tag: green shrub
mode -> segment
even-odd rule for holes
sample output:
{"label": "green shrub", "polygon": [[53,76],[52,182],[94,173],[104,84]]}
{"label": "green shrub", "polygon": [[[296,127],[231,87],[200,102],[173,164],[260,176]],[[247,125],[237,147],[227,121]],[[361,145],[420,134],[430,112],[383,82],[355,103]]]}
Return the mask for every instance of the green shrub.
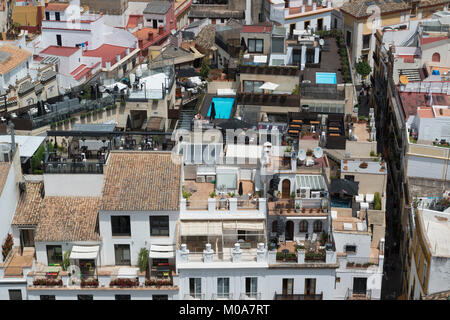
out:
{"label": "green shrub", "polygon": [[144,272],[147,270],[148,262],[149,250],[146,248],[141,248],[138,255],[138,265],[140,272]]}
{"label": "green shrub", "polygon": [[70,264],[70,258],[71,250],[69,250],[65,252],[63,258],[63,264],[62,266],[64,271],[68,271],[67,270]]}
{"label": "green shrub", "polygon": [[375,192],[374,197],[374,209],[377,210],[381,210],[381,198],[379,192]]}
{"label": "green shrub", "polygon": [[371,157],[375,157],[376,155],[376,153],[372,150],[371,152],[370,150],[370,155]]}

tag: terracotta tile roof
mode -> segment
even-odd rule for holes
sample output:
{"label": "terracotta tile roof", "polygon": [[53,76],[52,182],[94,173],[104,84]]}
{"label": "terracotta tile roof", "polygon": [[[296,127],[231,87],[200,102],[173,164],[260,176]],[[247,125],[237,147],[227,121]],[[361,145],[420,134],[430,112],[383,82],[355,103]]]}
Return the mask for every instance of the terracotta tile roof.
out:
{"label": "terracotta tile roof", "polygon": [[31,181],[26,181],[26,192],[22,195],[20,199],[17,207],[15,213],[12,224],[15,225],[37,225],[39,221],[40,210],[43,199],[41,195],[41,191],[44,187],[43,182]]}
{"label": "terracotta tile roof", "polygon": [[20,48],[16,46],[4,43],[0,48],[0,52],[2,52],[6,55],[10,55],[5,59],[0,62],[0,74],[5,74],[25,61],[33,54],[26,50]]}
{"label": "terracotta tile roof", "polygon": [[[109,44],[104,44],[94,50],[87,50],[83,52],[83,56],[94,57],[98,57],[102,59],[102,67],[106,67],[106,62],[111,62],[111,65],[113,65],[117,62],[116,57],[118,54],[122,60],[126,55],[127,47],[118,46]],[[135,49],[130,48],[130,53]]]}
{"label": "terracotta tile roof", "polygon": [[143,22],[143,15],[130,15],[128,21],[126,28],[128,29],[129,28],[133,29],[138,26],[138,24]]}
{"label": "terracotta tile roof", "polygon": [[180,193],[181,165],[173,163],[171,153],[161,152],[112,152],[108,159],[102,198],[99,210],[112,211],[167,211],[178,210],[179,206]]}
{"label": "terracotta tile roof", "polygon": [[272,26],[258,25],[245,25],[244,27],[243,25],[242,32],[245,33],[266,33],[271,32],[272,28]]}
{"label": "terracotta tile roof", "polygon": [[427,44],[443,40],[449,38],[446,36],[442,36],[444,37],[428,37],[422,38],[421,36],[420,41],[421,45]]}
{"label": "terracotta tile roof", "polygon": [[420,118],[434,118],[434,116],[433,112],[431,108],[422,108],[417,110],[417,114],[418,114]]}
{"label": "terracotta tile roof", "polygon": [[51,3],[46,3],[45,8],[46,11],[65,11],[66,8],[69,7],[70,4],[68,3],[63,3],[49,2]]}
{"label": "terracotta tile roof", "polygon": [[405,1],[397,2],[393,0],[380,0],[378,4],[373,0],[372,1],[364,0],[353,0],[344,4],[340,9],[340,10],[353,16],[357,18],[367,17],[371,16],[372,12],[371,11],[367,12],[367,9],[372,5],[376,5],[380,10],[380,14],[391,12],[404,10],[405,11],[410,9],[410,4]]}
{"label": "terracotta tile roof", "polygon": [[42,54],[44,54],[58,56],[62,56],[67,57],[71,56],[75,53],[81,49],[76,47],[55,46],[50,46],[48,47],[39,53]]}
{"label": "terracotta tile roof", "polygon": [[11,164],[8,162],[0,162],[0,195],[6,182]]}
{"label": "terracotta tile roof", "polygon": [[42,202],[40,213],[39,223],[36,232],[35,241],[45,242],[60,241],[95,241],[100,240],[99,233],[95,232],[98,214],[99,198],[91,197],[70,197],[46,196]]}

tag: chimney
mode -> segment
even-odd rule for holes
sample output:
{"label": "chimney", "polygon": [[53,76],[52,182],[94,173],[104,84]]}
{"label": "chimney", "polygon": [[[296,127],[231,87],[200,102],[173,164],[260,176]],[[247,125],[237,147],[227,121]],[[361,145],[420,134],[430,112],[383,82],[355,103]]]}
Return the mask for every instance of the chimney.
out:
{"label": "chimney", "polygon": [[153,41],[153,32],[150,31],[148,34],[148,41]]}
{"label": "chimney", "polygon": [[203,252],[204,263],[205,262],[213,262],[213,260],[214,250],[212,250],[210,242],[206,244],[206,248]]}
{"label": "chimney", "polygon": [[232,253],[232,262],[237,263],[242,261],[242,251],[240,247],[240,243],[235,243],[235,247]]}
{"label": "chimney", "polygon": [[119,53],[118,55],[117,53],[116,58],[118,63],[119,62],[121,58]]}
{"label": "chimney", "polygon": [[139,39],[138,42],[139,49],[140,48],[143,46],[143,39]]}
{"label": "chimney", "polygon": [[304,13],[305,11],[305,6],[302,6],[301,9],[301,13]]}
{"label": "chimney", "polygon": [[126,51],[126,55],[129,55],[130,53],[130,48],[127,48]]}
{"label": "chimney", "polygon": [[164,28],[161,24],[158,28],[158,34],[160,35],[164,33]]}

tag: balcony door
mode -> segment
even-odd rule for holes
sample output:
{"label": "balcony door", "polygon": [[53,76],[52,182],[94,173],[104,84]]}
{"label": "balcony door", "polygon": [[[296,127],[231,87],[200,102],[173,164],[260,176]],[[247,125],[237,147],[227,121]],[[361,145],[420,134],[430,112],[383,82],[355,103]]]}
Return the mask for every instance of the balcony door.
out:
{"label": "balcony door", "polygon": [[282,286],[282,294],[285,295],[292,295],[293,293],[293,289],[294,279],[283,279]]}
{"label": "balcony door", "polygon": [[294,225],[293,221],[287,221],[286,225],[285,236],[285,240],[289,240],[287,241],[293,240],[294,232]]}
{"label": "balcony door", "polygon": [[359,278],[355,277],[354,279],[353,277],[353,294],[366,294],[367,280],[367,278]]}
{"label": "balcony door", "polygon": [[285,199],[289,199],[290,197],[290,189],[291,183],[289,179],[284,179],[282,183],[282,198]]}
{"label": "balcony door", "polygon": [[316,293],[316,279],[307,278],[306,280],[305,278],[305,285],[304,294],[307,295],[315,295]]}

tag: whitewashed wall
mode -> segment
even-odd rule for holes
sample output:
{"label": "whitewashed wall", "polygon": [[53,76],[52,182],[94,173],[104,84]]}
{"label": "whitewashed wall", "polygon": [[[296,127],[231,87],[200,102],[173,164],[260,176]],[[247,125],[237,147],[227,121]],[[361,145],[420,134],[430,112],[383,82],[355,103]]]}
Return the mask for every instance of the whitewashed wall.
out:
{"label": "whitewashed wall", "polygon": [[90,197],[101,197],[104,180],[104,174],[44,174],[44,183],[46,196],[67,196]]}

